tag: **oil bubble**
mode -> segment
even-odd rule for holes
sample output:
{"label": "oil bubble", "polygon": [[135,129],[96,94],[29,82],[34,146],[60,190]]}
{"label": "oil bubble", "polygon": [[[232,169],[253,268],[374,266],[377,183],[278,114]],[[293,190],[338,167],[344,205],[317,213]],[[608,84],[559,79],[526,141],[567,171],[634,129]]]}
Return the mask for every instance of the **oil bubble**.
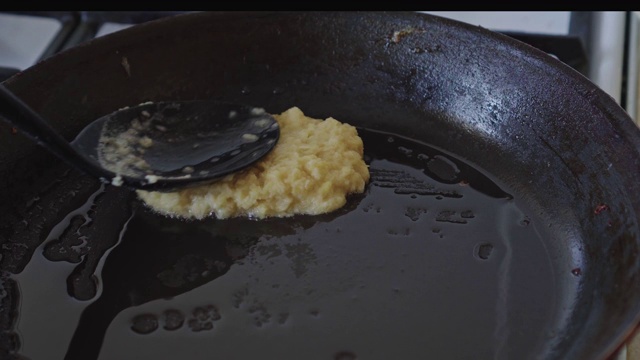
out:
{"label": "oil bubble", "polygon": [[437,155],[427,163],[427,168],[435,175],[439,178],[446,181],[452,181],[456,179],[460,171],[455,163],[449,159],[441,155]]}
{"label": "oil bubble", "polygon": [[188,320],[188,325],[191,330],[195,332],[198,332],[206,330],[211,330],[213,327],[213,321],[219,320],[221,316],[217,307],[213,305],[210,305],[202,307],[197,307],[193,310],[192,314],[192,318]]}
{"label": "oil bubble", "polygon": [[427,209],[417,208],[406,208],[405,211],[405,216],[409,218],[410,220],[415,222],[419,220],[421,215],[427,213]]}
{"label": "oil bubble", "polygon": [[493,251],[493,245],[489,243],[483,243],[476,246],[475,253],[477,257],[483,260],[488,260],[491,255]]}
{"label": "oil bubble", "polygon": [[156,316],[152,314],[142,314],[135,316],[132,320],[131,329],[135,332],[139,334],[148,334],[154,332],[158,327],[158,320]]}
{"label": "oil bubble", "polygon": [[280,313],[278,316],[277,322],[282,325],[286,323],[289,317],[289,314],[287,313]]}
{"label": "oil bubble", "polygon": [[338,351],[334,356],[334,360],[353,360],[357,359],[357,358],[356,354],[350,351]]}
{"label": "oil bubble", "polygon": [[397,148],[399,152],[400,152],[406,156],[410,157],[412,155],[413,151],[412,149],[402,146],[400,146]]}
{"label": "oil bubble", "polygon": [[468,211],[462,211],[460,214],[461,217],[464,218],[470,219],[475,217],[475,214],[470,210],[466,210]]}
{"label": "oil bubble", "polygon": [[179,310],[169,309],[164,312],[163,315],[164,324],[163,329],[171,331],[176,330],[180,328],[184,323],[185,319],[183,314]]}

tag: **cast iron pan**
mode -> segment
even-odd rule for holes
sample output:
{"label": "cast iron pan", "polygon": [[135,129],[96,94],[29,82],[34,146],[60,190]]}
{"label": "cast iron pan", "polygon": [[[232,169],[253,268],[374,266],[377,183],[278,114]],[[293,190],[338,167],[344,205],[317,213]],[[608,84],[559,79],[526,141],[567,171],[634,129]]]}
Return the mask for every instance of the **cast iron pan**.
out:
{"label": "cast iron pan", "polygon": [[240,219],[188,222],[155,215],[125,189],[106,187],[66,166],[2,123],[0,129],[0,230],[2,282],[1,358],[60,359],[242,359],[246,358],[363,359],[603,359],[610,355],[632,330],[640,312],[638,211],[640,207],[640,132],[612,99],[575,71],[531,47],[486,30],[435,17],[410,13],[199,13],[178,16],[131,28],[64,52],[9,79],[5,84],[51,121],[70,140],[86,122],[124,106],[151,100],[217,99],[263,107],[275,114],[295,105],[314,118],[334,117],[359,127],[373,178],[364,194],[352,196],[346,206],[332,214],[252,221]]}

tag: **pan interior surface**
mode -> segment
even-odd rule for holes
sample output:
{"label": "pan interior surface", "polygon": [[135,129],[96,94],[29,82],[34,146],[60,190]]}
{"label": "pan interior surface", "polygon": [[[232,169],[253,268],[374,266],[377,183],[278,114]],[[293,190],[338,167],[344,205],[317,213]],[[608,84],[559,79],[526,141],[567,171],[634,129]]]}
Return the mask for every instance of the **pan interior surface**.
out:
{"label": "pan interior surface", "polygon": [[602,359],[609,355],[632,329],[640,313],[640,225],[640,131],[613,100],[579,74],[539,51],[490,31],[423,14],[405,13],[237,13],[192,13],[133,27],[65,51],[8,80],[5,85],[51,122],[69,140],[91,120],[118,109],[148,101],[210,99],[261,107],[275,115],[295,105],[313,118],[332,117],[358,127],[373,178],[364,194],[351,197],[345,207],[331,214],[260,221],[237,219],[191,222],[162,217],[151,212],[127,190],[102,186],[94,180],[75,173],[10,128],[0,123],[0,284],[0,357],[21,354],[33,359],[177,358],[177,352],[191,359],[268,357],[281,358],[432,358]]}
{"label": "pan interior surface", "polygon": [[[554,337],[563,322],[557,277],[574,277],[578,274],[556,274],[541,237],[548,236],[545,226],[519,202],[517,194],[509,194],[480,172],[451,155],[414,140],[360,128],[372,177],[365,194],[352,196],[344,208],[326,215],[262,220],[236,219],[187,222],[154,214],[124,189],[99,187],[91,192],[84,203],[60,219],[23,272],[15,276],[23,303],[16,329],[23,343],[21,354],[30,358],[103,359],[147,358],[172,359],[187,355],[190,359],[229,358],[419,358],[426,355],[441,358],[534,358],[551,350]],[[113,244],[101,259],[92,259],[87,249],[96,236],[112,236],[99,242]],[[42,273],[47,273],[48,288],[41,285]],[[40,325],[43,318],[49,319],[47,326]]]}

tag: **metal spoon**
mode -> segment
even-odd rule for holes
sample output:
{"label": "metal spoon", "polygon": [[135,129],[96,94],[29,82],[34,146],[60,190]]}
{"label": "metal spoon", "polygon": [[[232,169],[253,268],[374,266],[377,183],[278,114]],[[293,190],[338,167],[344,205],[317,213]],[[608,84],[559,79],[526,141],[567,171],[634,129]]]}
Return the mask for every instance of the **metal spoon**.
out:
{"label": "metal spoon", "polygon": [[231,173],[248,167],[268,153],[275,145],[279,137],[279,128],[276,120],[262,109],[249,106],[212,101],[186,101],[147,103],[118,110],[91,123],[70,143],[55,131],[44,119],[7,89],[0,84],[0,116],[54,154],[83,171],[113,185],[146,190],[172,190],[215,181]]}

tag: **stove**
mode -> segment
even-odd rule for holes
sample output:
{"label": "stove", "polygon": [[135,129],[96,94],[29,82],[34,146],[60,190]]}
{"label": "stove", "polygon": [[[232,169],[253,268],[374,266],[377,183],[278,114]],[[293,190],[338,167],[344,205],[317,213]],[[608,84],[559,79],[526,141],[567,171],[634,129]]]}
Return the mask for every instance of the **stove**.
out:
{"label": "stove", "polygon": [[22,11],[18,12],[0,12],[0,82],[19,71],[23,70],[56,53],[67,49],[94,38],[127,28],[127,27],[183,12],[172,11],[130,12],[103,12],[99,11],[61,12]]}
{"label": "stove", "polygon": [[[575,11],[541,12],[462,12],[424,11],[424,12],[465,22],[499,32],[529,44],[555,57],[588,78],[606,92],[640,124],[638,97],[638,47],[640,43],[640,12],[597,12]],[[167,11],[143,12],[139,11],[114,12],[81,11],[77,12],[0,12],[0,82],[52,55],[87,41],[131,26],[183,12]],[[621,360],[631,358],[634,346],[630,344],[628,352],[625,345],[610,359]],[[640,334],[636,346],[640,347]]]}

